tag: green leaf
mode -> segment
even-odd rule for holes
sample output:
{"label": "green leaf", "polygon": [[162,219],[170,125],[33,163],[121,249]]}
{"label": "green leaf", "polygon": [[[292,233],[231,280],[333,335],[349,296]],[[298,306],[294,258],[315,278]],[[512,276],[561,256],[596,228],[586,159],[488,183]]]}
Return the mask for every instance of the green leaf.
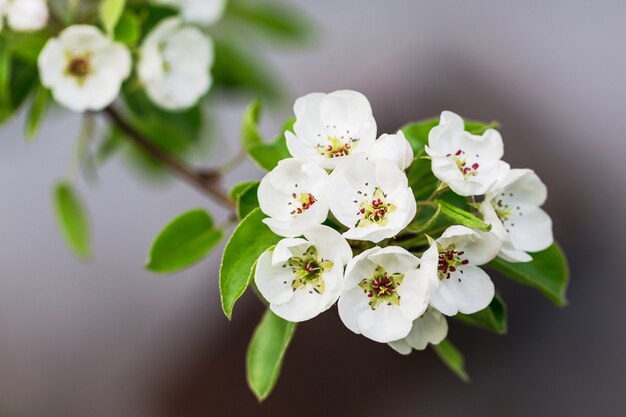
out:
{"label": "green leaf", "polygon": [[507,262],[499,258],[493,259],[487,266],[500,272],[506,276],[526,285],[539,290],[545,296],[556,305],[561,307],[567,305],[566,292],[569,280],[569,270],[566,257],[558,244],[555,243],[544,251],[530,254],[533,259],[531,262],[519,263],[513,263]]}
{"label": "green leaf", "polygon": [[42,117],[49,102],[50,95],[49,91],[39,85],[35,93],[31,107],[26,120],[26,135],[28,139],[33,139],[37,134]]}
{"label": "green leaf", "polygon": [[488,231],[491,229],[491,225],[483,222],[483,221],[469,212],[442,200],[436,200],[435,203],[441,207],[441,213],[448,218],[457,224],[463,225],[472,229],[483,231]]}
{"label": "green leaf", "polygon": [[91,245],[90,247],[91,234],[88,215],[79,197],[71,185],[66,182],[60,182],[55,187],[53,191],[53,203],[58,224],[66,243],[73,253],[80,259],[87,260],[91,255]]}
{"label": "green leaf", "polygon": [[259,185],[259,181],[255,184],[252,184],[242,192],[239,196],[236,201],[236,208],[238,216],[241,219],[245,218],[250,212],[259,206],[257,195]]}
{"label": "green leaf", "polygon": [[269,1],[256,1],[239,2],[230,2],[229,13],[245,23],[247,27],[251,27],[267,34],[279,40],[301,43],[310,40],[313,30],[311,22],[301,13],[296,9],[285,3],[280,3]]}
{"label": "green leaf", "polygon": [[130,11],[125,11],[120,18],[115,27],[114,34],[114,39],[127,45],[135,45],[140,37],[140,23],[136,14]]}
{"label": "green leaf", "polygon": [[245,181],[237,184],[232,187],[229,192],[229,198],[234,202],[236,202],[239,197],[251,186],[256,184],[260,184],[258,180],[248,180],[250,181]]}
{"label": "green leaf", "polygon": [[450,370],[466,383],[471,380],[465,370],[463,357],[459,350],[447,339],[445,339],[437,345],[433,345],[433,348],[439,357]]}
{"label": "green leaf", "polygon": [[212,217],[202,209],[196,209],[185,213],[172,220],[159,234],[152,245],[146,266],[149,271],[160,273],[170,273],[188,267],[202,259],[213,249],[217,246],[223,236],[223,231],[215,229]]}
{"label": "green leaf", "polygon": [[120,18],[124,9],[126,1],[124,0],[102,0],[100,4],[99,15],[100,13],[100,21],[102,22],[103,26],[107,33],[113,34],[118,21]]}
{"label": "green leaf", "polygon": [[504,302],[497,294],[488,307],[476,313],[470,315],[458,314],[453,317],[463,322],[474,326],[479,327],[498,334],[506,334],[507,330],[506,307]]}
{"label": "green leaf", "polygon": [[247,153],[258,166],[267,171],[271,170],[277,165],[280,160],[291,157],[286,145],[286,140],[284,134],[285,130],[292,130],[295,119],[291,119],[286,122],[280,134],[273,141],[265,143],[258,129],[258,123],[261,113],[261,103],[257,100],[249,105],[244,114],[242,122],[242,137],[244,149]]}
{"label": "green leaf", "polygon": [[411,146],[416,157],[422,157],[425,153],[424,147],[428,144],[428,135],[431,129],[439,124],[439,118],[430,118],[424,120],[407,124],[401,128],[407,140]]}
{"label": "green leaf", "polygon": [[274,387],[280,373],[284,356],[287,348],[292,338],[296,328],[296,323],[286,321],[275,315],[269,308],[264,315],[260,323],[256,328],[248,348],[246,359],[247,378],[249,386],[259,401],[263,401],[270,394]]}
{"label": "green leaf", "polygon": [[235,302],[241,297],[249,285],[253,276],[252,271],[254,264],[260,255],[266,250],[277,243],[281,238],[273,233],[262,221],[266,217],[257,207],[243,219],[233,233],[225,247],[220,268],[220,292],[223,311],[230,320]]}

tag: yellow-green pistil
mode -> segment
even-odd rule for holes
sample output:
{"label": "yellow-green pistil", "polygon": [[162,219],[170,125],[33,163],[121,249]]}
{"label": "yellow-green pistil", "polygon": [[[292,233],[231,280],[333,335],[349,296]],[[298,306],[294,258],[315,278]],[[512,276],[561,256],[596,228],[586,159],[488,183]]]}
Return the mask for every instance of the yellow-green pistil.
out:
{"label": "yellow-green pistil", "polygon": [[380,188],[376,187],[371,201],[367,198],[365,198],[359,207],[359,214],[361,217],[356,223],[355,227],[366,227],[373,224],[377,224],[384,227],[388,222],[387,214],[391,213],[396,210],[396,206],[390,203],[386,202],[386,196]]}
{"label": "yellow-green pistil", "polygon": [[381,266],[376,266],[374,274],[371,278],[364,279],[358,284],[364,291],[370,299],[369,304],[373,311],[382,303],[389,305],[400,305],[400,296],[396,291],[403,281],[404,275],[400,273],[394,273],[390,274]]}
{"label": "yellow-green pistil", "polygon": [[[449,279],[452,273],[456,272],[459,266],[466,265],[470,262],[466,259],[462,259],[462,255],[464,255],[464,251],[457,251],[454,245],[450,245],[446,248],[439,247],[438,272],[438,276],[440,280]],[[458,270],[462,275],[463,271]]]}
{"label": "yellow-green pistil", "polygon": [[92,71],[91,64],[91,53],[86,53],[82,55],[68,55],[67,60],[68,63],[65,71],[68,76],[75,78],[78,84],[81,85],[83,84],[85,80]]}
{"label": "yellow-green pistil", "polygon": [[293,291],[310,285],[312,290],[320,294],[324,293],[324,281],[321,276],[329,271],[333,268],[334,262],[320,258],[319,259],[317,249],[312,245],[300,256],[290,258],[287,264],[291,267],[296,277],[292,282]]}
{"label": "yellow-green pistil", "polygon": [[317,147],[319,153],[326,158],[333,158],[350,155],[351,152],[356,145],[359,139],[351,138],[346,142],[342,141],[343,137],[339,137],[334,135],[329,135],[327,138],[327,144],[319,144]]}

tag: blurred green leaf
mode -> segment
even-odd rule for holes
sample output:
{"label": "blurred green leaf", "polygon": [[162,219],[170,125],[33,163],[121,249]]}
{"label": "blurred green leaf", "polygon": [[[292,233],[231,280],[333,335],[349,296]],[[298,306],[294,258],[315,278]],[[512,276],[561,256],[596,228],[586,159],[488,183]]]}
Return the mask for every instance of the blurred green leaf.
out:
{"label": "blurred green leaf", "polygon": [[230,15],[239,19],[248,26],[269,35],[277,40],[300,43],[310,40],[313,31],[313,26],[310,21],[297,9],[286,3],[281,3],[270,1],[240,1],[230,1],[228,11]]}
{"label": "blurred green leaf", "polygon": [[499,258],[493,260],[486,266],[496,270],[508,277],[530,287],[537,289],[556,305],[561,307],[567,305],[566,293],[569,280],[569,270],[566,257],[558,244],[554,243],[553,245],[543,251],[531,254],[533,259],[531,262],[517,263],[513,263],[507,262]]}
{"label": "blurred green leaf", "polygon": [[447,339],[445,339],[437,345],[433,345],[433,348],[439,357],[450,370],[466,383],[471,380],[465,370],[464,359],[459,350]]}
{"label": "blurred green leaf", "polygon": [[236,44],[233,41],[214,37],[215,51],[215,61],[211,71],[215,85],[234,92],[252,93],[269,101],[276,101],[281,97],[282,93],[281,83],[274,74],[257,51],[245,46]]}
{"label": "blurred green leaf", "polygon": [[253,210],[259,206],[257,195],[259,184],[257,180],[256,184],[252,184],[244,190],[238,197],[236,201],[236,208],[239,219],[243,219]]}
{"label": "blurred green leaf", "polygon": [[107,33],[113,34],[118,21],[122,15],[125,6],[126,0],[102,0],[100,4],[99,15],[100,13],[100,20],[103,26]]}
{"label": "blurred green leaf", "polygon": [[250,180],[248,181],[241,182],[237,184],[236,184],[229,190],[228,195],[229,193],[229,198],[234,202],[238,201],[237,200],[241,195],[243,193],[252,185],[258,184],[260,182],[257,180]]}
{"label": "blurred green leaf", "polygon": [[36,136],[45,111],[50,99],[50,92],[42,86],[39,86],[36,90],[26,121],[26,136],[28,139],[32,139]]}
{"label": "blurred green leaf", "polygon": [[455,223],[477,230],[484,231],[488,231],[491,229],[491,225],[484,222],[480,219],[469,212],[463,209],[453,205],[443,200],[439,199],[434,202],[441,207],[441,213]]}
{"label": "blurred green leaf", "polygon": [[272,391],[277,381],[281,369],[284,356],[287,348],[292,338],[296,328],[296,323],[286,321],[275,315],[269,308],[264,315],[261,321],[255,330],[248,348],[246,359],[247,378],[249,386],[259,401],[263,401]]}
{"label": "blurred green leaf", "polygon": [[270,142],[265,142],[258,130],[258,123],[261,113],[261,105],[258,100],[251,103],[245,111],[242,122],[242,137],[244,149],[253,161],[261,168],[267,171],[271,170],[277,165],[280,160],[291,157],[287,148],[284,132],[287,130],[292,130],[295,119],[291,119],[286,122],[277,138]]}
{"label": "blurred green leaf", "polygon": [[234,304],[243,294],[249,285],[253,277],[252,269],[259,256],[266,250],[277,243],[281,238],[273,233],[262,221],[266,217],[257,207],[245,217],[234,231],[225,247],[220,268],[220,291],[223,311],[227,317],[231,319]]}
{"label": "blurred green leaf", "polygon": [[57,221],[65,241],[68,246],[75,255],[80,259],[87,260],[91,255],[91,245],[90,247],[91,234],[88,216],[82,202],[72,186],[67,182],[60,182],[54,187],[53,194],[53,202]]}
{"label": "blurred green leaf", "polygon": [[217,246],[223,236],[223,231],[215,229],[212,217],[204,209],[195,209],[178,216],[173,220],[161,231],[152,244],[146,266],[149,271],[160,273],[170,273],[188,267],[202,259],[213,249]]}
{"label": "blurred green leaf", "polygon": [[11,51],[14,56],[27,62],[36,63],[40,53],[48,39],[47,33],[39,32],[32,33],[10,32],[10,39],[9,43]]}
{"label": "blurred green leaf", "polygon": [[497,294],[488,307],[476,313],[468,315],[462,314],[457,314],[454,318],[471,325],[499,334],[506,334],[507,328],[506,307],[504,302]]}
{"label": "blurred green leaf", "polygon": [[123,13],[115,27],[114,36],[115,40],[131,46],[136,44],[140,38],[140,23],[136,14],[129,10],[128,10]]}

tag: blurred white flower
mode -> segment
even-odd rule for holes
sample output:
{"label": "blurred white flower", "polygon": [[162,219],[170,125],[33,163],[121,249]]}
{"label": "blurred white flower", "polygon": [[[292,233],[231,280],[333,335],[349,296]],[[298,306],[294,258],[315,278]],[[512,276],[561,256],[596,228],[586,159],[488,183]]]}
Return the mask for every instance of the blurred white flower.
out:
{"label": "blurred white flower", "polygon": [[491,190],[497,182],[503,178],[509,171],[509,165],[501,160],[503,153],[503,143],[499,132],[493,129],[488,129],[481,135],[474,135],[465,131],[464,122],[462,118],[454,113],[447,111],[441,113],[440,124],[430,130],[428,145],[424,148],[432,160],[432,172],[441,181],[445,183],[456,193],[463,196],[482,195]]}
{"label": "blurred white flower", "polygon": [[263,178],[259,186],[257,194],[261,210],[269,217],[263,220],[273,232],[281,236],[292,237],[301,235],[303,230],[322,223],[326,220],[328,213],[327,197],[328,175],[323,168],[294,159],[290,158],[279,161],[277,166]]}
{"label": "blurred white flower", "polygon": [[0,2],[0,10],[6,17],[9,27],[13,30],[19,32],[31,32],[40,30],[44,28],[48,22],[49,14],[48,5],[46,0],[4,0]]}
{"label": "blurred white flower", "polygon": [[110,104],[118,95],[122,82],[129,76],[131,69],[131,55],[125,46],[110,39],[94,26],[84,25],[74,25],[65,29],[55,38],[49,39],[38,58],[39,73],[42,84],[51,90],[55,100],[73,111],[100,110]]}
{"label": "blurred white flower", "polygon": [[385,248],[376,247],[365,251],[351,260],[346,267],[344,288],[338,303],[338,309],[341,320],[354,333],[363,335],[377,342],[386,343],[405,338],[411,329],[413,321],[423,314],[428,305],[430,296],[438,284],[437,276],[425,270],[417,269],[420,260],[405,249],[399,247],[389,246]]}
{"label": "blurred white flower", "polygon": [[440,280],[440,284],[432,296],[430,301],[431,305],[445,315],[452,316],[458,313],[471,314],[479,311],[487,307],[494,297],[494,286],[488,275],[477,265],[482,265],[493,259],[499,253],[501,243],[494,233],[477,232],[464,226],[456,225],[448,228],[433,245],[437,247],[438,255],[438,266],[436,274]]}
{"label": "blurred white flower", "polygon": [[376,138],[376,125],[369,102],[365,96],[358,92],[349,90],[340,90],[328,94],[320,93],[312,93],[297,99],[294,105],[294,111],[296,119],[293,127],[295,134],[289,131],[285,132],[288,149],[293,157],[309,162],[316,163],[327,169],[333,169],[341,162],[346,160],[357,154],[367,154]]}
{"label": "blurred white flower", "polygon": [[485,200],[481,203],[480,208],[485,221],[492,224],[492,231],[503,242],[498,256],[509,262],[527,262],[533,259],[527,252],[536,252],[546,249],[553,243],[552,222],[550,216],[541,208],[547,197],[547,188],[536,174],[531,169],[512,169],[506,177],[498,183],[495,190],[486,195]]}
{"label": "blurred white flower", "polygon": [[414,156],[412,149],[409,143],[406,139],[402,131],[399,131],[395,134],[382,134],[373,144],[369,153],[369,159],[373,161],[378,161],[384,159],[394,162],[400,169],[405,170],[412,164]]}
{"label": "blurred white flower", "polygon": [[272,311],[281,318],[294,322],[309,320],[329,308],[336,302],[342,291],[344,266],[352,258],[352,250],[344,238],[332,228],[326,226],[318,225],[304,232],[304,238],[287,238],[280,241],[273,250],[265,251],[258,260],[255,272],[255,282],[260,292],[269,303]]}
{"label": "blurred white flower", "polygon": [[227,0],[152,0],[153,3],[170,6],[179,10],[184,20],[204,26],[208,26],[213,24],[220,20],[224,13],[227,2]]}
{"label": "blurred white flower", "polygon": [[169,110],[180,110],[193,106],[208,90],[212,82],[210,71],[214,58],[214,49],[212,39],[193,26],[186,26],[180,18],[168,18],[159,23],[148,35],[141,46],[139,63],[137,69],[139,77],[143,84],[150,99],[163,108]]}
{"label": "blurred white flower", "polygon": [[359,155],[346,161],[337,167],[330,175],[328,190],[328,203],[331,211],[336,218],[350,229],[343,234],[347,239],[368,240],[376,243],[384,239],[393,237],[410,223],[416,212],[416,203],[405,173],[392,162],[384,159],[374,162],[366,159],[364,155]]}
{"label": "blurred white flower", "polygon": [[425,313],[414,321],[411,329],[408,335],[404,338],[393,342],[389,342],[389,346],[401,354],[406,355],[410,354],[413,349],[420,350],[424,350],[428,344],[436,345],[443,341],[447,335],[448,329],[447,319],[438,311],[431,307],[428,307]]}

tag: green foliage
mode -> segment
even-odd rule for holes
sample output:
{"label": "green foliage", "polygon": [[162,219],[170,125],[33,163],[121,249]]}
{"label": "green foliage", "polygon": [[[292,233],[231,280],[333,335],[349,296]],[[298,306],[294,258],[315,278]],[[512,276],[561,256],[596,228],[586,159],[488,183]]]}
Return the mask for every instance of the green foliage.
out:
{"label": "green foliage", "polygon": [[233,191],[231,189],[231,197],[236,203],[236,209],[239,219],[243,219],[253,210],[259,206],[257,195],[258,188],[260,183],[259,181],[249,181],[236,185],[237,189],[234,192],[237,194],[233,196]]}
{"label": "green foliage", "polygon": [[8,47],[5,40],[0,40],[0,122],[5,121],[18,110],[36,85],[38,80],[36,63],[27,61],[15,56]]}
{"label": "green foliage", "polygon": [[243,219],[233,233],[225,247],[220,268],[220,291],[223,311],[227,317],[231,319],[234,304],[243,294],[249,285],[253,277],[253,268],[256,261],[263,252],[277,243],[281,238],[273,233],[262,221],[265,216],[257,207]]}
{"label": "green foliage", "polygon": [[202,259],[213,249],[217,246],[223,236],[223,232],[214,228],[213,218],[204,209],[196,209],[187,212],[174,219],[161,231],[152,244],[146,267],[149,271],[160,273],[170,273],[188,267]]}
{"label": "green foliage", "polygon": [[114,30],[121,16],[125,6],[126,0],[102,0],[100,4],[99,13],[101,22],[103,26],[107,33],[112,34],[114,33]]}
{"label": "green foliage", "polygon": [[499,334],[506,334],[507,330],[506,305],[502,299],[497,294],[488,307],[476,313],[468,315],[462,314],[457,314],[454,318],[471,325]]}
{"label": "green foliage", "polygon": [[434,345],[433,348],[439,357],[450,370],[466,383],[471,380],[465,370],[464,360],[463,356],[457,348],[447,339],[445,339],[437,345]]}
{"label": "green foliage", "polygon": [[456,224],[458,224],[477,230],[484,231],[488,231],[491,229],[491,225],[484,222],[480,219],[467,211],[451,204],[443,200],[436,200],[435,202],[441,209],[441,213]]}
{"label": "green foliage", "polygon": [[284,356],[287,348],[292,338],[296,328],[296,323],[286,321],[275,315],[269,308],[264,315],[260,323],[256,328],[248,348],[246,359],[246,364],[247,378],[249,386],[259,401],[263,401],[270,394],[274,387],[280,373]]}
{"label": "green foliage", "polygon": [[271,170],[277,165],[279,161],[286,158],[291,158],[286,145],[286,141],[284,133],[287,130],[292,130],[295,119],[291,119],[286,122],[277,138],[270,142],[265,142],[258,130],[258,122],[260,118],[262,108],[260,101],[254,101],[249,105],[244,114],[242,122],[242,137],[244,149],[251,159],[261,168],[267,171]]}
{"label": "green foliage", "polygon": [[49,102],[50,96],[50,92],[41,86],[39,86],[36,90],[26,121],[26,137],[29,139],[33,139],[37,133],[46,108]]}
{"label": "green foliage", "polygon": [[533,261],[524,263],[513,263],[507,262],[499,258],[493,260],[486,266],[496,270],[508,277],[530,287],[537,289],[556,305],[561,307],[567,305],[566,292],[569,280],[569,270],[566,257],[557,243],[543,251],[531,254]]}
{"label": "green foliage", "polygon": [[82,202],[72,186],[67,182],[60,182],[55,187],[53,191],[53,203],[58,224],[66,243],[72,252],[80,259],[87,260],[91,255],[91,234],[88,216]]}
{"label": "green foliage", "polygon": [[287,3],[279,3],[272,1],[239,1],[230,1],[228,11],[230,15],[242,21],[245,25],[263,33],[270,35],[274,39],[294,43],[301,43],[309,40],[313,32],[313,28],[311,22],[298,11]]}
{"label": "green foliage", "polygon": [[136,14],[131,11],[127,10],[121,16],[115,27],[114,34],[114,39],[127,45],[132,46],[136,44],[140,38],[141,34],[140,29],[140,23]]}

